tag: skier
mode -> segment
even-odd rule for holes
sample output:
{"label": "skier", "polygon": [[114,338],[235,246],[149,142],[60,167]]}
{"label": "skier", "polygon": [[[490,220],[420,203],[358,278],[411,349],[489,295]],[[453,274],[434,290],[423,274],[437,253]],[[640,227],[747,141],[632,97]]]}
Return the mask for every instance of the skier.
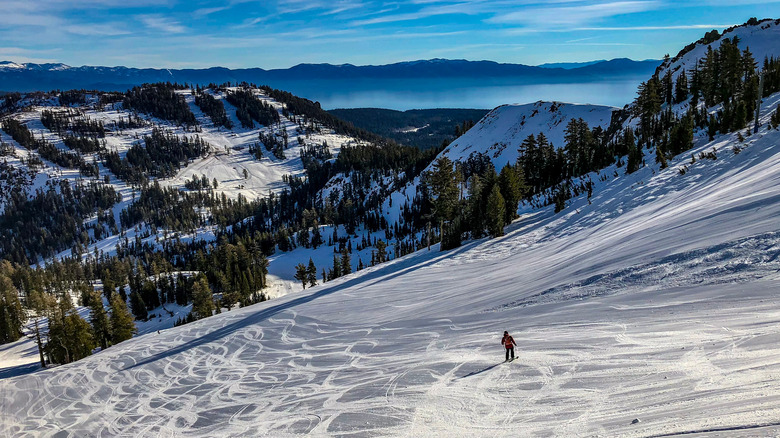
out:
{"label": "skier", "polygon": [[501,342],[504,346],[506,350],[506,361],[510,361],[510,354],[511,356],[511,360],[514,360],[514,346],[517,345],[514,340],[512,336],[509,335],[508,331],[505,331]]}

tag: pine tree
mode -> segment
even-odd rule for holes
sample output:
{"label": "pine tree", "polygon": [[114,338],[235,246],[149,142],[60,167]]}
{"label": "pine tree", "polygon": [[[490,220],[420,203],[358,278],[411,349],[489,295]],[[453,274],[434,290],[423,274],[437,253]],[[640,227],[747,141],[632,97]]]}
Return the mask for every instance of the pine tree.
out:
{"label": "pine tree", "polygon": [[214,309],[214,304],[211,290],[206,277],[201,275],[195,282],[193,288],[193,301],[192,314],[197,319],[201,319],[212,316]]}
{"label": "pine tree", "polygon": [[306,265],[299,263],[296,267],[296,272],[294,278],[298,280],[302,283],[303,289],[305,290],[307,284],[308,278],[308,270]]}
{"label": "pine tree", "polygon": [[669,151],[672,156],[676,155],[691,148],[693,145],[693,124],[691,118],[686,115],[672,127],[669,142]]}
{"label": "pine tree", "polygon": [[665,135],[662,143],[657,145],[655,152],[655,157],[656,163],[660,164],[660,169],[665,169],[668,165],[665,151],[668,143],[667,137]]}
{"label": "pine tree", "polygon": [[456,175],[454,170],[452,161],[446,157],[441,157],[435,162],[433,171],[428,174],[426,178],[426,187],[430,194],[430,199],[432,199],[433,211],[436,219],[439,223],[440,228],[444,221],[452,220],[456,212],[459,191],[458,191]]}
{"label": "pine tree", "polygon": [[126,303],[118,293],[112,293],[110,300],[110,304],[111,314],[110,321],[112,340],[113,345],[119,343],[131,338],[137,331],[132,315],[129,310]]}
{"label": "pine tree", "polygon": [[91,354],[96,345],[90,325],[63,299],[59,304],[53,316],[49,320],[49,327],[48,340],[45,349],[51,361],[55,363],[66,364],[81,359]]}
{"label": "pine tree", "polygon": [[329,276],[329,279],[335,279],[341,276],[342,274],[342,269],[340,261],[340,257],[334,254],[332,270]]}
{"label": "pine tree", "polygon": [[673,103],[673,90],[674,92],[672,76],[671,72],[668,68],[664,76],[661,80],[661,86],[663,99],[664,103],[669,104]]}
{"label": "pine tree", "polygon": [[518,217],[517,213],[518,203],[523,196],[526,189],[522,174],[522,170],[513,166],[507,165],[501,171],[498,181],[501,194],[505,202],[505,223],[509,223],[513,220]]}
{"label": "pine tree", "polygon": [[387,243],[382,240],[378,240],[375,245],[376,249],[376,264],[380,264],[387,261]]}
{"label": "pine tree", "polygon": [[130,293],[130,301],[132,312],[136,319],[144,321],[148,318],[148,313],[143,299],[137,290]]}
{"label": "pine tree", "polygon": [[311,257],[307,267],[306,273],[307,281],[310,287],[317,286],[317,269]]}
{"label": "pine tree", "polygon": [[628,151],[628,158],[626,170],[626,174],[630,174],[639,169],[642,161],[642,156],[641,147],[635,142],[633,132],[630,128],[624,132],[623,142]]}
{"label": "pine tree", "polygon": [[675,84],[675,94],[674,103],[678,104],[683,102],[687,99],[689,92],[688,79],[686,71],[682,70],[679,74],[677,80]]}
{"label": "pine tree", "polygon": [[775,110],[770,119],[770,127],[773,129],[777,129],[780,125],[780,106],[778,106]]}
{"label": "pine tree", "polygon": [[503,235],[503,230],[505,223],[505,206],[506,204],[504,199],[497,184],[494,184],[487,201],[487,209],[486,213],[487,217],[487,227],[491,237],[498,237]]}
{"label": "pine tree", "polygon": [[13,284],[9,276],[13,274],[13,268],[9,261],[0,261],[0,344],[16,341],[21,337],[23,324],[26,318],[20,301],[18,291]]}
{"label": "pine tree", "polygon": [[311,244],[314,249],[323,244],[323,239],[319,228],[319,224],[316,219],[313,222],[311,240]]}
{"label": "pine tree", "polygon": [[111,279],[107,276],[102,280],[103,284],[103,292],[104,296],[108,299],[115,288],[113,283]]}
{"label": "pine tree", "polygon": [[646,138],[649,134],[651,121],[660,110],[662,101],[659,92],[661,87],[660,82],[657,76],[653,76],[651,79],[639,85],[638,95],[635,101],[635,107],[636,115],[640,116],[640,123],[642,138]]}
{"label": "pine tree", "polygon": [[747,124],[748,114],[746,106],[744,102],[740,101],[737,105],[734,113],[734,117],[732,121],[732,131],[736,131],[745,128]]}
{"label": "pine tree", "polygon": [[482,196],[483,187],[483,183],[480,177],[476,174],[471,176],[469,186],[469,196],[467,205],[468,223],[468,228],[472,238],[477,239],[483,237],[485,228],[484,207],[485,201]]}
{"label": "pine tree", "polygon": [[42,368],[46,368],[46,362],[44,356],[45,348],[43,326],[43,319],[52,316],[52,310],[56,305],[56,301],[54,297],[49,294],[33,289],[28,293],[27,302],[27,307],[32,311],[32,332],[29,336],[34,340],[38,348],[40,363]]}
{"label": "pine tree", "polygon": [[348,250],[345,247],[342,252],[340,266],[341,264],[342,275],[346,275],[352,272],[351,260],[351,256]]}
{"label": "pine tree", "polygon": [[112,338],[110,325],[108,315],[103,304],[102,295],[92,289],[88,295],[89,301],[88,306],[90,309],[90,322],[95,340],[102,349],[107,349]]}

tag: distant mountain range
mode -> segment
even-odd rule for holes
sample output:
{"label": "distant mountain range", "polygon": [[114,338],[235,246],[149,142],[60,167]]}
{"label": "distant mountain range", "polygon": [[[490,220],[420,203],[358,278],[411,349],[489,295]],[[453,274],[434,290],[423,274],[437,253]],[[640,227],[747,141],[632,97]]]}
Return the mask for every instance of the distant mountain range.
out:
{"label": "distant mountain range", "polygon": [[0,62],[0,91],[30,91],[80,88],[106,91],[124,90],[143,83],[166,81],[194,84],[237,82],[243,81],[283,88],[292,83],[308,81],[349,82],[377,81],[434,80],[441,78],[471,80],[481,80],[518,83],[559,83],[597,81],[605,78],[629,76],[649,76],[661,62],[657,60],[634,61],[629,59],[617,59],[584,63],[564,63],[533,66],[482,61],[433,59],[381,65],[356,66],[349,64],[336,65],[328,64],[302,64],[286,69],[265,70],[260,68],[232,69],[217,67],[202,69],[145,69],[122,67],[85,66],[73,67],[58,63],[43,64]]}
{"label": "distant mountain range", "polygon": [[582,67],[608,61],[603,59],[602,60],[598,60],[583,62],[568,62],[550,63],[546,63],[538,65],[538,67],[547,68],[555,68],[572,69]]}

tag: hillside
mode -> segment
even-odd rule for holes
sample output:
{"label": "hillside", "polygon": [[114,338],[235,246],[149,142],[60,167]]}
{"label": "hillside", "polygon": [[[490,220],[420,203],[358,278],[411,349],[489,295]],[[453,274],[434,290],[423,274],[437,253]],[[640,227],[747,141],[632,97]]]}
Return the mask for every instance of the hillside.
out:
{"label": "hillside", "polygon": [[530,104],[501,106],[491,111],[474,127],[447,147],[441,154],[455,161],[465,161],[472,152],[487,154],[495,167],[499,169],[508,163],[512,164],[518,160],[518,150],[521,144],[528,136],[543,133],[555,147],[564,147],[565,128],[571,119],[582,119],[591,127],[607,128],[611,122],[612,114],[617,108],[603,106],[554,102],[537,102]]}
{"label": "hillside", "polygon": [[[193,90],[167,82],[137,87],[125,93],[86,92],[79,90],[51,93],[9,94],[1,101],[0,152],[0,278],[13,284],[3,291],[29,306],[29,296],[43,290],[57,302],[66,294],[76,309],[62,309],[63,315],[74,313],[89,317],[90,290],[103,292],[106,307],[112,293],[117,291],[133,310],[140,333],[168,328],[192,316],[196,280],[206,275],[215,287],[208,298],[218,310],[228,310],[295,291],[399,255],[400,245],[392,246],[385,232],[388,225],[366,222],[366,206],[355,204],[351,199],[329,200],[319,193],[331,177],[347,169],[369,187],[377,180],[404,183],[427,165],[434,154],[399,145],[333,117],[314,103],[272,88],[224,86]],[[31,326],[21,320],[2,327],[0,341],[15,340]],[[298,264],[311,262],[306,283],[297,279]],[[28,353],[23,361],[15,357],[11,362],[35,363],[38,355]],[[353,184],[350,196],[359,197],[362,184]]]}
{"label": "hillside", "polygon": [[441,147],[442,143],[450,143],[460,135],[461,127],[480,120],[488,111],[477,109],[428,109],[399,111],[376,108],[355,108],[351,109],[335,109],[328,112],[359,127],[392,139],[399,143],[424,149]]}
{"label": "hillside", "polygon": [[[735,133],[698,145],[693,154],[717,148],[719,158],[688,165],[683,157],[661,171],[651,166],[607,183],[591,199],[577,198],[562,216],[549,210],[525,211],[504,238],[476,241],[452,252],[423,251],[312,289],[163,332],[142,336],[76,363],[2,382],[3,434],[33,428],[43,436],[64,429],[76,434],[245,435],[291,436],[296,434],[398,436],[487,434],[501,436],[524,434],[587,436],[606,434],[640,436],[748,429],[762,435],[777,433],[778,395],[771,385],[778,360],[775,289],[780,285],[778,260],[780,200],[774,187],[780,175],[780,131],[764,129],[744,142],[740,154],[731,153]],[[521,345],[517,362],[503,365],[498,338],[506,328]],[[766,100],[772,109],[780,100],[780,93]]]}
{"label": "hillside", "polygon": [[[606,106],[552,102],[537,102],[529,104],[519,104],[503,105],[491,111],[474,126],[446,147],[423,172],[430,172],[435,169],[437,161],[444,158],[465,167],[491,167],[497,172],[507,165],[515,165],[518,161],[522,144],[528,137],[542,135],[549,141],[550,151],[563,148],[566,144],[564,140],[570,122],[581,120],[590,127],[605,129],[612,123],[613,114],[619,109]],[[400,211],[392,206],[412,203],[424,189],[422,179],[418,177],[389,195],[383,206],[387,219],[391,222],[399,220]]]}
{"label": "hillside", "polygon": [[695,69],[698,60],[706,58],[709,49],[717,50],[726,38],[732,41],[736,38],[738,42],[738,47],[742,50],[748,49],[754,54],[758,55],[758,60],[762,61],[764,57],[780,57],[780,47],[775,43],[780,36],[780,20],[767,19],[760,22],[756,21],[742,26],[737,26],[727,29],[721,34],[710,32],[702,39],[688,46],[682,50],[673,58],[666,60],[658,67],[657,73],[660,77],[667,71],[671,72],[676,80],[681,71],[685,70],[689,72]]}

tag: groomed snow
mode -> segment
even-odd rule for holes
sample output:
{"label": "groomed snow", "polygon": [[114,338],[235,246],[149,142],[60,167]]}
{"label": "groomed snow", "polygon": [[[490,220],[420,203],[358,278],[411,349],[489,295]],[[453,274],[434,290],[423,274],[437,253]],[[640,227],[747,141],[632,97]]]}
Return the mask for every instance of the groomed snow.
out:
{"label": "groomed snow", "polygon": [[[764,129],[746,140],[739,155],[730,150],[738,141],[732,134],[698,146],[694,154],[717,148],[717,161],[678,158],[664,171],[653,165],[603,184],[590,200],[578,198],[557,216],[548,209],[524,213],[503,238],[472,242],[450,252],[422,251],[311,289],[162,332],[143,335],[73,364],[0,381],[0,436],[149,436],[172,437],[225,436],[445,436],[666,436],[683,433],[773,436],[780,433],[780,392],[776,384],[780,371],[780,238],[780,194],[780,132]],[[518,342],[518,360],[504,365],[500,334],[508,329]]]}

